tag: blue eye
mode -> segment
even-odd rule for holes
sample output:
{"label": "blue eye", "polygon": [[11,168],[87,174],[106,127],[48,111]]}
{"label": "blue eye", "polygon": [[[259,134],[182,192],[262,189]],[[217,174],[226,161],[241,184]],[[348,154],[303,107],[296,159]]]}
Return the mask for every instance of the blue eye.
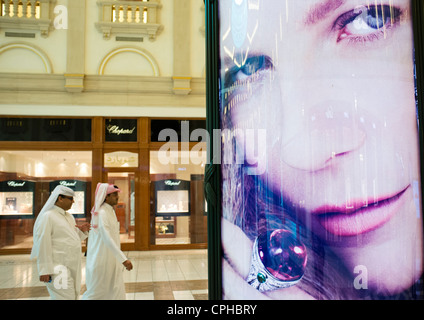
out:
{"label": "blue eye", "polygon": [[248,80],[252,80],[254,78],[261,78],[254,75],[258,75],[262,72],[272,68],[273,66],[270,58],[263,55],[259,55],[255,56],[248,57],[242,66],[234,66],[226,72],[225,77],[225,88],[235,84],[242,85],[244,81]]}
{"label": "blue eye", "polygon": [[385,28],[386,29],[393,27],[398,22],[401,15],[401,10],[395,7],[384,5],[377,5],[375,6],[360,6],[339,16],[333,26],[333,30],[339,31],[338,41],[348,38],[352,38],[356,41],[374,40],[378,38],[376,35],[376,31],[380,31]]}
{"label": "blue eye", "polygon": [[368,26],[374,29],[379,29],[383,27],[386,23],[389,23],[391,16],[390,7],[386,6],[382,7],[378,6],[374,8],[372,8],[367,10],[366,15],[365,21]]}
{"label": "blue eye", "polygon": [[241,72],[246,75],[249,76],[257,72],[262,69],[267,68],[266,63],[265,57],[263,56],[257,56],[246,59],[246,62],[240,69]]}

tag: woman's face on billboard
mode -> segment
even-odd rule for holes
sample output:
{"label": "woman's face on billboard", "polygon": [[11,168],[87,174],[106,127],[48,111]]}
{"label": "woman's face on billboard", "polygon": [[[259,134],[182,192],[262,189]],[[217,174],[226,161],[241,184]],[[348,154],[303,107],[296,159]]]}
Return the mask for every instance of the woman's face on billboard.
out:
{"label": "woman's face on billboard", "polygon": [[[421,225],[414,196],[418,198],[419,162],[413,71],[413,43],[409,0],[374,1],[364,0],[316,0],[256,1],[228,1],[228,8],[221,17],[221,54],[227,90],[224,109],[230,114],[233,127],[240,129],[266,129],[266,151],[246,161],[267,168],[261,177],[275,193],[282,193],[287,205],[345,261],[347,267],[353,274],[356,266],[364,266],[368,272],[370,285],[381,291],[398,291],[400,286],[411,285],[416,279],[410,276],[416,266],[415,261],[421,261]],[[389,280],[393,274],[402,274],[410,278]],[[256,143],[246,141],[246,148],[258,149]]]}

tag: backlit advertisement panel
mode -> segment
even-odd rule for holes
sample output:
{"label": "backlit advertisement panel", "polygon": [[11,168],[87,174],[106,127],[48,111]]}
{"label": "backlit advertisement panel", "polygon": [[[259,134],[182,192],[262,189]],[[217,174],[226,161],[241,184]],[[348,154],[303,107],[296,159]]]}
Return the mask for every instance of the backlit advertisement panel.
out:
{"label": "backlit advertisement panel", "polygon": [[423,237],[419,140],[414,77],[414,47],[410,0],[219,0],[220,114],[222,142],[221,173],[222,298],[231,299],[422,299]]}

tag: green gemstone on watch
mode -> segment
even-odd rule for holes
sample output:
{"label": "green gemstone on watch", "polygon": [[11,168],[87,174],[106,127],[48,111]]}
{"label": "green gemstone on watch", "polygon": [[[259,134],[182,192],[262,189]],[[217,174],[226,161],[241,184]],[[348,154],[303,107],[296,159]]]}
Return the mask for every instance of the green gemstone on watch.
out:
{"label": "green gemstone on watch", "polygon": [[266,275],[262,274],[263,273],[258,273],[257,278],[260,284],[261,283],[265,283],[267,279]]}

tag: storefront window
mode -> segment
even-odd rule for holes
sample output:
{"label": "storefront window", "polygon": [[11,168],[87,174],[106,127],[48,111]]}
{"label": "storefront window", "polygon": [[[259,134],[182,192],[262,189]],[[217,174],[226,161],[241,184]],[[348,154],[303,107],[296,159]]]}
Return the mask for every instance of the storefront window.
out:
{"label": "storefront window", "polygon": [[38,214],[54,187],[59,184],[72,188],[76,193],[75,202],[70,211],[79,222],[88,220],[87,214],[90,210],[91,200],[92,151],[32,151],[0,150],[0,249],[27,249],[32,247],[32,233],[33,225]]}
{"label": "storefront window", "polygon": [[[150,151],[151,207],[151,229],[151,244],[158,245],[207,243],[207,218],[205,208],[205,202],[203,190],[204,171],[206,162],[206,151],[179,151],[164,153],[160,151]],[[202,150],[206,150],[205,146]]]}

